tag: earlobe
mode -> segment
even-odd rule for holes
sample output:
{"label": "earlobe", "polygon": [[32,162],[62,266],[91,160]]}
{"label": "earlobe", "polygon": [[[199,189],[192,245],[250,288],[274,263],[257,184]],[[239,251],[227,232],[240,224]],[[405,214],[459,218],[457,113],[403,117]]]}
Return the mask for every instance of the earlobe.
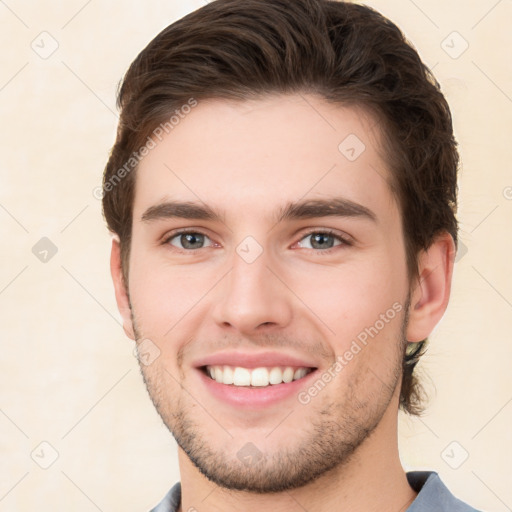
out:
{"label": "earlobe", "polygon": [[118,236],[114,234],[112,241],[110,268],[115,290],[115,295],[118,309],[123,319],[123,329],[127,336],[135,341],[135,337],[132,320],[130,305],[127,288],[124,282],[121,264],[120,242]]}
{"label": "earlobe", "polygon": [[428,249],[419,255],[419,279],[411,293],[411,300],[406,337],[409,342],[420,342],[429,336],[446,311],[449,300],[455,255],[455,245],[453,239],[449,233],[445,232],[438,236]]}

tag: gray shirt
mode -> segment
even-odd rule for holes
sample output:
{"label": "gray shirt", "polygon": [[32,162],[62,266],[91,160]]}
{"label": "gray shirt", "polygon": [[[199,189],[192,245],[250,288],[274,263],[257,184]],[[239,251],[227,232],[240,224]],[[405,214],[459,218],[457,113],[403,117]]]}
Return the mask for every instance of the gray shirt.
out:
{"label": "gray shirt", "polygon": [[[437,472],[429,471],[414,471],[406,473],[407,478],[410,485],[418,494],[416,498],[409,507],[406,512],[430,512],[434,511],[439,512],[480,512],[456,498],[448,489],[441,480]],[[178,481],[170,490],[161,502],[149,512],[177,512],[181,501],[181,485]]]}

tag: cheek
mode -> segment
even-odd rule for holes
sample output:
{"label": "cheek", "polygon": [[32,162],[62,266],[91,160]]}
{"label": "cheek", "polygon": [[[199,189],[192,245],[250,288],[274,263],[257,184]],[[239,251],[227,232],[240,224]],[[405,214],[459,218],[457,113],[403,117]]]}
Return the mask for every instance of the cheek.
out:
{"label": "cheek", "polygon": [[145,255],[134,251],[130,264],[130,300],[140,329],[146,337],[155,336],[162,337],[181,319],[192,306],[195,299],[194,284],[183,276],[178,267],[169,269],[162,268]]}
{"label": "cheek", "polygon": [[[307,272],[295,272],[288,275],[290,286],[308,309],[316,315],[325,325],[330,334],[341,340],[349,340],[367,327],[374,324],[396,301],[400,302],[404,294],[404,283],[395,277],[401,275],[400,269],[392,267],[395,263],[383,253],[379,254],[374,253],[338,266],[310,267]],[[305,280],[304,275],[309,276]]]}
{"label": "cheek", "polygon": [[143,337],[151,339],[160,348],[163,357],[172,354],[183,341],[193,337],[198,327],[207,317],[211,301],[216,294],[215,285],[222,273],[212,265],[199,264],[195,265],[178,265],[167,261],[163,258],[139,251],[133,253],[130,278],[130,297],[139,333]]}

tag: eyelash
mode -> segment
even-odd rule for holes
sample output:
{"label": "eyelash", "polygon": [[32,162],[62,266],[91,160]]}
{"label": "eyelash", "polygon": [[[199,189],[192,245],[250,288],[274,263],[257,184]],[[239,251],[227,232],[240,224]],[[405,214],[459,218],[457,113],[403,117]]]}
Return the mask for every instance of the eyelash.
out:
{"label": "eyelash", "polygon": [[[342,246],[352,246],[354,242],[343,236],[338,234],[331,230],[314,229],[303,234],[299,241],[300,241],[314,234],[319,234],[331,236],[341,243],[328,249],[313,249],[305,248],[318,254],[327,255]],[[199,234],[209,238],[207,234],[197,229],[184,229],[172,233],[163,240],[162,245],[171,245],[170,241],[178,236],[189,233],[194,234]],[[172,250],[173,250],[179,253],[190,254],[205,248],[207,247],[196,249],[181,249],[172,245]]]}

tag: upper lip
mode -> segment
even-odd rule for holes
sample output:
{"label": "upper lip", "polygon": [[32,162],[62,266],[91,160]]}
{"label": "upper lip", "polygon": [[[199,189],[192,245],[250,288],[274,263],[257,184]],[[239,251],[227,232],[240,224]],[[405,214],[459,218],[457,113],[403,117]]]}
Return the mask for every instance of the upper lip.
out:
{"label": "upper lip", "polygon": [[235,352],[221,352],[196,360],[192,365],[196,367],[223,365],[248,368],[267,367],[297,367],[316,368],[317,366],[315,362],[304,359],[287,354],[272,352],[251,353]]}

